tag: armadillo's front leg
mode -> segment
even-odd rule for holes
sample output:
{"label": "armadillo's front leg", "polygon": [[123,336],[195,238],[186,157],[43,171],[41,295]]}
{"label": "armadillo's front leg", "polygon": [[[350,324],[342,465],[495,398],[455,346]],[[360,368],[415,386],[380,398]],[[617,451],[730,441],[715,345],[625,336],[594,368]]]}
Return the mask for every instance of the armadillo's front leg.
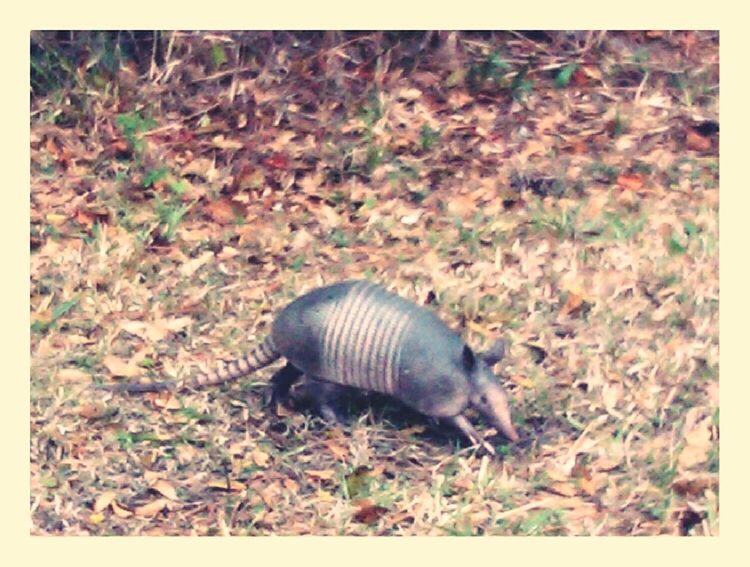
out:
{"label": "armadillo's front leg", "polygon": [[491,455],[496,455],[495,449],[488,442],[483,439],[465,416],[460,414],[447,419],[464,434],[473,444],[483,446]]}
{"label": "armadillo's front leg", "polygon": [[300,378],[304,373],[290,363],[288,363],[271,377],[271,388],[270,405],[274,408],[278,402],[283,405],[287,405],[290,389]]}

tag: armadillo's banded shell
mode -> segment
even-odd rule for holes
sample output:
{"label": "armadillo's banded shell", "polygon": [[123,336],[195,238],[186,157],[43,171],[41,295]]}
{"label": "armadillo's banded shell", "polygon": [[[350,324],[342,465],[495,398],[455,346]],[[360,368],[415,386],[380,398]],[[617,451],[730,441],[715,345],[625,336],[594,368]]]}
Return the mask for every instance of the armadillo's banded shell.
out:
{"label": "armadillo's banded shell", "polygon": [[415,306],[407,301],[371,283],[362,281],[352,285],[347,293],[333,307],[329,313],[324,330],[319,337],[322,376],[331,381],[368,390],[391,394],[395,394],[399,387],[399,370],[403,353],[404,335],[408,332]]}
{"label": "armadillo's banded shell", "polygon": [[244,356],[232,361],[227,364],[221,363],[214,371],[199,375],[194,378],[191,386],[197,388],[216,385],[226,383],[251,373],[270,364],[279,358],[280,354],[275,347],[272,336],[269,335],[264,341]]}

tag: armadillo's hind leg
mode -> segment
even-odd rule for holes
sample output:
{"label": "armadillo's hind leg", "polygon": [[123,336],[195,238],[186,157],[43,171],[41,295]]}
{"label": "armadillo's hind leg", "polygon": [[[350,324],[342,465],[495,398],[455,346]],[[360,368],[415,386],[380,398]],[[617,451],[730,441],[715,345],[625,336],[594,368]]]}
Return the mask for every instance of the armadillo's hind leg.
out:
{"label": "armadillo's hind leg", "polygon": [[475,445],[480,445],[492,455],[496,454],[494,447],[484,440],[465,416],[460,414],[447,419],[457,428]]}
{"label": "armadillo's hind leg", "polygon": [[290,391],[292,386],[301,378],[303,372],[288,362],[285,366],[276,372],[271,379],[271,393],[269,403],[274,409],[277,404],[288,405]]}
{"label": "armadillo's hind leg", "polygon": [[308,376],[300,394],[298,399],[295,396],[295,401],[310,406],[312,410],[330,424],[342,423],[344,420],[339,410],[339,402],[341,397],[342,387],[337,384],[321,379]]}

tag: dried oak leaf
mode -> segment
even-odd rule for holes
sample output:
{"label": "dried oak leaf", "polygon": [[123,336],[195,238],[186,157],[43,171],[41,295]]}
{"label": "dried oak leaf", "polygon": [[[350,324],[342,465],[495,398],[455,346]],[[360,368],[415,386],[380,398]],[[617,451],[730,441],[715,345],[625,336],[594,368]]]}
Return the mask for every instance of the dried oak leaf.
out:
{"label": "dried oak leaf", "polygon": [[221,479],[217,479],[209,482],[207,485],[210,488],[230,492],[238,492],[246,489],[246,485],[238,481],[232,480]]}
{"label": "dried oak leaf", "polygon": [[103,363],[112,376],[117,377],[133,378],[139,376],[142,372],[142,368],[129,361],[126,361],[114,355],[108,355],[103,358]]}
{"label": "dried oak leaf", "polygon": [[334,478],[335,474],[334,470],[306,470],[305,473],[309,476],[321,480],[330,480]]}
{"label": "dried oak leaf", "polygon": [[88,381],[92,378],[88,373],[76,368],[66,368],[59,370],[55,377],[56,381],[63,383],[72,383]]}
{"label": "dried oak leaf", "polygon": [[117,494],[113,491],[108,491],[101,494],[96,498],[92,509],[96,512],[101,512],[108,508],[115,500]]}
{"label": "dried oak leaf", "polygon": [[635,174],[622,174],[617,177],[617,184],[622,188],[626,190],[635,191],[639,190],[643,187],[644,183],[642,176]]}
{"label": "dried oak leaf", "polygon": [[143,505],[135,508],[134,511],[135,515],[141,517],[151,517],[155,516],[160,512],[166,508],[169,502],[167,498],[160,498],[158,499]]}
{"label": "dried oak leaf", "polygon": [[691,128],[687,132],[685,142],[687,148],[696,151],[706,151],[710,150],[712,146],[712,142],[710,138],[701,135]]}
{"label": "dried oak leaf", "polygon": [[369,503],[370,502],[365,502],[353,516],[354,521],[368,525],[374,525],[388,510],[387,508]]}
{"label": "dried oak leaf", "polygon": [[674,480],[672,484],[672,490],[680,496],[685,496],[696,497],[702,495],[706,489],[715,488],[718,483],[716,478],[708,476],[697,476],[693,477],[682,477]]}
{"label": "dried oak leaf", "polygon": [[173,484],[163,479],[159,479],[150,487],[159,493],[163,496],[171,500],[179,500],[176,490]]}
{"label": "dried oak leaf", "polygon": [[226,198],[222,198],[211,202],[206,207],[206,211],[213,220],[220,224],[233,224],[238,217],[245,217],[245,212],[242,206]]}

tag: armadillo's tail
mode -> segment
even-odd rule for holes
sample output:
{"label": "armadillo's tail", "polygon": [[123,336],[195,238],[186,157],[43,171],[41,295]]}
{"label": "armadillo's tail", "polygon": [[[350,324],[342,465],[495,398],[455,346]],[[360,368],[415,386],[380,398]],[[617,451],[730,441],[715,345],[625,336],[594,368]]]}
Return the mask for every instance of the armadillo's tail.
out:
{"label": "armadillo's tail", "polygon": [[216,370],[199,375],[188,381],[185,385],[195,389],[225,384],[247,375],[272,363],[281,356],[275,346],[270,334],[263,342],[246,355],[227,364],[220,363]]}

